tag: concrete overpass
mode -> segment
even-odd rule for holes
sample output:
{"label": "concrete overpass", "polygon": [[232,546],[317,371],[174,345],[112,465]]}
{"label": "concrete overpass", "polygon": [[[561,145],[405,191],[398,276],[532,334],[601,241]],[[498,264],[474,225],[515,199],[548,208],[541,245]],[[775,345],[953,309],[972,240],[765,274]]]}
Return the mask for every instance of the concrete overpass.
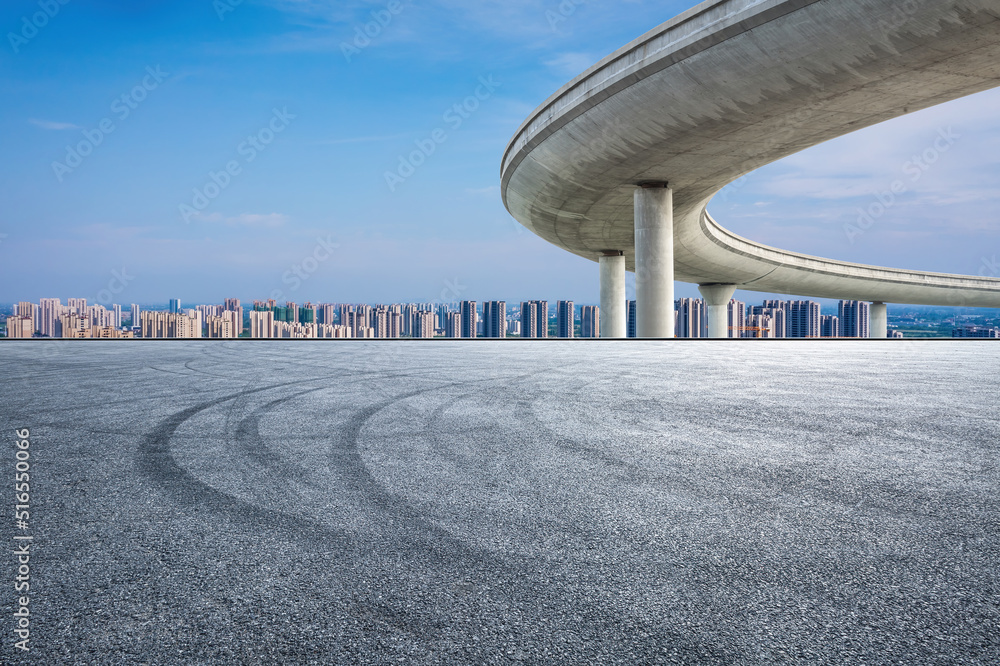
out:
{"label": "concrete overpass", "polygon": [[872,301],[872,337],[885,337],[885,303],[1000,307],[1000,279],[895,269],[830,260],[765,246],[731,233],[710,217],[705,206],[721,188],[752,170],[822,142],[886,120],[1000,85],[1000,0],[709,0],[665,23],[607,57],[556,92],[522,124],[503,155],[501,192],[509,213],[537,235],[575,254],[600,262],[602,337],[625,337],[625,271],[635,271],[638,337],[673,337],[673,280],[697,283],[708,303],[710,335],[726,337],[726,307],[734,289]]}

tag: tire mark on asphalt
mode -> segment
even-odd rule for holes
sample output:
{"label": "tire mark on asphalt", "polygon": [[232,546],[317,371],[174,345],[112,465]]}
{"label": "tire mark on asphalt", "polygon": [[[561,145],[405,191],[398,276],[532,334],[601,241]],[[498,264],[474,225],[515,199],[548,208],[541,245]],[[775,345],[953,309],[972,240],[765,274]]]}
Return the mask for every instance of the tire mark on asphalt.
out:
{"label": "tire mark on asphalt", "polygon": [[[300,466],[289,462],[280,457],[265,444],[259,427],[261,419],[264,415],[281,405],[305,395],[327,389],[329,387],[319,387],[302,391],[267,403],[241,419],[235,429],[235,436],[229,439],[233,444],[233,448],[248,460],[269,472],[284,482],[297,481],[314,488],[321,488],[309,480],[307,471]],[[230,432],[232,428],[226,427],[226,433]]]}
{"label": "tire mark on asphalt", "polygon": [[[660,655],[665,645],[674,645],[690,657],[698,657],[689,663],[732,663],[732,659],[720,651],[717,646],[694,640],[685,631],[616,613],[608,616],[604,606],[589,604],[587,595],[577,598],[577,615],[562,618],[550,616],[540,604],[534,580],[541,574],[548,578],[552,573],[545,573],[546,561],[536,557],[507,553],[502,554],[479,548],[431,522],[403,499],[392,493],[372,475],[360,454],[360,442],[364,427],[379,413],[395,404],[432,391],[477,382],[458,382],[449,385],[410,392],[368,407],[355,414],[345,428],[344,449],[331,451],[331,457],[338,457],[352,475],[356,491],[362,494],[385,516],[400,522],[401,526],[415,528],[406,547],[421,546],[438,557],[440,567],[451,565],[461,572],[467,583],[486,591],[483,596],[489,603],[509,607],[507,612],[525,616],[525,621],[531,624],[530,618],[545,617],[568,630],[580,627],[581,618],[591,634],[596,635],[619,630],[623,624],[633,626],[635,637],[630,647],[640,647],[646,656]],[[390,612],[409,618],[410,612],[386,606],[380,609],[383,614]],[[506,380],[511,381],[537,375],[537,372]],[[499,588],[495,587],[498,581],[503,581]]]}
{"label": "tire mark on asphalt", "polygon": [[334,543],[343,547],[348,546],[352,540],[347,534],[296,516],[273,510],[269,510],[227,494],[198,479],[177,463],[170,450],[171,439],[182,424],[199,414],[216,406],[243,396],[283,387],[307,383],[310,379],[267,386],[243,391],[204,402],[175,413],[160,422],[144,439],[139,451],[139,469],[180,506],[206,508],[226,515],[238,522],[267,528],[299,542],[303,540],[328,546]]}
{"label": "tire mark on asphalt", "polygon": [[[371,419],[387,408],[420,395],[452,387],[487,382],[496,382],[500,377],[493,377],[480,380],[454,382],[435,387],[420,389],[396,396],[362,409],[352,416],[344,426],[342,434],[338,439],[340,446],[335,443],[329,455],[334,471],[340,471],[353,485],[353,489],[386,517],[423,532],[431,538],[431,546],[436,541],[443,541],[467,555],[479,559],[494,559],[498,556],[493,552],[475,547],[446,529],[434,523],[403,497],[394,493],[375,477],[361,455],[360,446],[363,429]],[[502,379],[507,382],[514,382],[544,374],[544,369]],[[452,402],[456,401],[472,393],[467,393]]]}
{"label": "tire mark on asphalt", "polygon": [[186,373],[167,370],[153,366],[147,366],[148,369],[150,369],[165,373],[173,374],[183,376],[191,376],[191,373]]}
{"label": "tire mark on asphalt", "polygon": [[[245,407],[252,395],[286,386],[305,385],[328,378],[314,378],[253,388],[194,405],[162,419],[140,445],[139,458],[145,471],[182,505],[204,506],[232,517],[250,535],[288,537],[296,544],[329,554],[331,543],[340,543],[344,547],[328,565],[335,568],[361,592],[352,606],[364,617],[368,632],[392,637],[392,628],[403,630],[430,642],[440,640],[440,634],[452,626],[433,621],[435,617],[450,617],[457,629],[500,637],[492,642],[503,644],[509,634],[528,635],[538,624],[536,620],[544,617],[546,625],[567,629],[580,625],[588,637],[599,637],[601,630],[619,630],[622,624],[634,626],[638,634],[629,647],[640,648],[646,657],[657,658],[663,641],[683,646],[686,641],[626,617],[591,618],[596,609],[577,601],[578,615],[555,614],[538,600],[538,586],[552,585],[543,565],[521,568],[498,558],[487,559],[465,548],[441,548],[441,544],[418,539],[414,544],[405,531],[389,538],[381,537],[378,545],[395,547],[395,551],[376,550],[370,540],[353,539],[306,520],[297,519],[233,498],[198,480],[179,465],[170,452],[171,441],[182,424],[216,406],[232,400],[231,413]],[[447,606],[440,611],[433,601],[450,604],[446,591],[434,591],[431,597],[409,597],[403,585],[394,593],[392,586],[377,588],[370,580],[412,582],[414,588],[429,575],[442,576],[442,568],[468,579],[490,603],[481,606],[473,597],[467,606]],[[359,451],[364,428],[382,409],[420,394],[470,382],[460,382],[411,392],[362,409],[352,420],[342,444],[353,448],[356,463],[365,469],[373,486],[380,485],[367,469]],[[344,562],[354,556],[368,558],[372,570],[358,574]],[[470,662],[494,659],[497,655],[483,653],[471,647],[478,660],[467,653]],[[468,621],[469,612],[485,623],[485,630]],[[395,566],[403,559],[413,562],[409,572]],[[436,564],[421,557],[421,549],[435,556]],[[514,626],[496,626],[496,619],[504,619]],[[404,512],[420,515],[415,509],[404,506]],[[389,501],[398,499],[382,488]],[[366,590],[380,590],[379,599]],[[506,378],[494,378],[486,381],[511,381]]]}
{"label": "tire mark on asphalt", "polygon": [[[297,537],[309,540],[328,531],[329,537],[342,540],[345,535],[324,525],[279,511],[265,509],[255,504],[234,497],[198,479],[178,463],[170,449],[171,439],[182,424],[199,414],[218,405],[231,401],[245,400],[251,395],[274,389],[311,383],[342,376],[334,375],[326,377],[317,377],[249,389],[201,403],[175,413],[160,422],[144,439],[139,451],[139,469],[180,505],[206,507],[216,510],[242,522],[264,523],[286,534],[292,526]],[[410,396],[442,388],[434,387],[414,392]],[[386,406],[405,397],[379,403]],[[364,415],[374,408],[369,407],[360,411]],[[409,377],[405,374],[382,377]],[[360,466],[365,467],[359,456]],[[374,484],[375,478],[368,476]]]}
{"label": "tire mark on asphalt", "polygon": [[468,467],[469,461],[466,457],[456,452],[444,442],[440,428],[433,427],[440,422],[445,412],[461,401],[471,397],[474,393],[464,393],[438,406],[426,419],[427,426],[422,433],[430,438],[432,448],[444,458],[454,463],[458,467]]}
{"label": "tire mark on asphalt", "polygon": [[230,380],[235,378],[230,375],[221,375],[209,372],[192,366],[195,360],[192,360],[185,362],[184,367],[196,374],[204,375],[210,377],[217,379],[223,379]]}
{"label": "tire mark on asphalt", "polygon": [[443,540],[453,547],[470,554],[474,553],[466,543],[445,529],[436,525],[423,516],[402,497],[391,492],[370,471],[360,452],[360,442],[362,431],[367,423],[380,412],[393,405],[417,396],[446,388],[454,384],[411,391],[363,408],[353,415],[343,426],[342,433],[333,444],[329,457],[334,471],[338,472],[352,485],[352,489],[387,518],[418,529],[438,541]]}
{"label": "tire mark on asphalt", "polygon": [[[197,415],[220,404],[256,393],[308,382],[300,381],[267,386],[243,391],[192,406],[165,419],[146,438],[141,453],[142,468],[148,477],[160,485],[179,505],[204,507],[227,516],[236,523],[250,528],[249,533],[268,533],[272,536],[283,536],[299,546],[336,557],[329,565],[344,568],[344,578],[355,578],[361,589],[379,589],[378,581],[393,570],[385,563],[376,568],[376,575],[365,574],[360,579],[356,570],[357,562],[373,557],[379,563],[386,555],[374,547],[371,539],[360,539],[347,533],[284,512],[269,510],[231,496],[199,480],[177,464],[170,452],[170,441],[180,426]],[[383,590],[377,599],[362,595],[348,601],[354,615],[387,628],[379,630],[389,634],[393,630],[404,631],[424,640],[434,640],[446,625],[435,618],[405,610],[411,606],[404,597],[391,590]],[[397,552],[413,545],[401,538],[396,541],[386,540]],[[304,391],[289,399],[312,391]]]}

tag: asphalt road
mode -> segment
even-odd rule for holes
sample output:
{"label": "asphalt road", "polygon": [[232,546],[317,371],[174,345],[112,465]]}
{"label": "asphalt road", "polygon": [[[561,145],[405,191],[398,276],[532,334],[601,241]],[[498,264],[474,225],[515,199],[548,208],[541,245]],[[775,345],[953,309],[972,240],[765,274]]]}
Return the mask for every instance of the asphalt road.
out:
{"label": "asphalt road", "polygon": [[1000,346],[994,342],[775,342],[758,344],[622,342],[367,343],[2,343],[0,347],[3,519],[4,544],[13,543],[14,428],[31,429],[31,653],[13,649],[14,555],[3,564],[0,662],[59,664],[315,663],[320,664],[774,664],[1000,664]]}

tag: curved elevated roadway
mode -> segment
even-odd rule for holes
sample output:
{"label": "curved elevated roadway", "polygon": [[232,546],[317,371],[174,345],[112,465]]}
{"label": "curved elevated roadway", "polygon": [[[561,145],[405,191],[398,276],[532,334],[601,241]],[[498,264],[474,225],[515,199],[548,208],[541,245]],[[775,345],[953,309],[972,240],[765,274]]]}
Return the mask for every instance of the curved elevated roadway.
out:
{"label": "curved elevated roadway", "polygon": [[[575,254],[601,262],[603,336],[624,337],[624,271],[637,272],[637,319],[640,337],[673,337],[673,279],[700,284],[708,302],[712,335],[725,337],[724,309],[734,289],[873,301],[873,336],[884,336],[884,302],[1000,307],[1000,279],[884,268],[815,257],[764,246],[723,229],[705,210],[709,201],[721,188],[752,170],[822,142],[889,119],[1000,85],[1000,0],[709,0],[678,16],[602,60],[554,94],[523,123],[502,159],[502,197],[510,213],[535,234]],[[945,130],[937,139],[939,149],[952,140]]]}

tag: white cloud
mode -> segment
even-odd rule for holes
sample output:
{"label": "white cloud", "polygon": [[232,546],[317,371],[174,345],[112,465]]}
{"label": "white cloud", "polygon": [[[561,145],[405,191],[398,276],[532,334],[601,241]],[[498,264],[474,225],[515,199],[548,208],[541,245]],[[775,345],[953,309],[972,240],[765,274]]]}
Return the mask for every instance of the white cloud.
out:
{"label": "white cloud", "polygon": [[[459,38],[469,35],[500,39],[525,49],[551,51],[556,40],[580,42],[579,31],[605,33],[608,25],[625,22],[620,4],[599,3],[588,0],[432,0],[423,1],[402,0],[403,8],[372,41],[382,43],[418,43],[423,58],[466,58],[464,51],[458,47]],[[372,13],[386,10],[388,0],[264,0],[285,14],[287,21],[298,29],[283,35],[272,47],[278,50],[340,50],[342,43],[353,39],[355,29],[375,20]],[[676,11],[665,10],[661,4],[635,0],[629,0],[629,12],[647,14],[652,18],[651,27],[673,15]],[[609,52],[619,45],[609,43]]]}
{"label": "white cloud", "polygon": [[498,184],[497,185],[491,186],[480,188],[466,188],[465,191],[470,194],[482,196],[498,196],[500,192],[500,188]]}
{"label": "white cloud", "polygon": [[370,143],[387,141],[412,136],[407,133],[398,134],[377,136],[366,136],[326,140],[318,142],[321,145],[337,145],[361,143]]}
{"label": "white cloud", "polygon": [[38,119],[29,119],[29,122],[43,129],[50,130],[63,130],[80,129],[80,127],[74,124],[70,123],[50,121]]}
{"label": "white cloud", "polygon": [[278,213],[262,214],[243,213],[235,216],[225,216],[219,213],[203,214],[198,213],[192,218],[201,222],[223,224],[230,227],[275,228],[283,226],[291,219],[287,215]]}
{"label": "white cloud", "polygon": [[583,72],[599,60],[588,53],[572,52],[568,52],[560,54],[553,58],[544,61],[544,64],[559,74],[571,77],[575,77]]}

